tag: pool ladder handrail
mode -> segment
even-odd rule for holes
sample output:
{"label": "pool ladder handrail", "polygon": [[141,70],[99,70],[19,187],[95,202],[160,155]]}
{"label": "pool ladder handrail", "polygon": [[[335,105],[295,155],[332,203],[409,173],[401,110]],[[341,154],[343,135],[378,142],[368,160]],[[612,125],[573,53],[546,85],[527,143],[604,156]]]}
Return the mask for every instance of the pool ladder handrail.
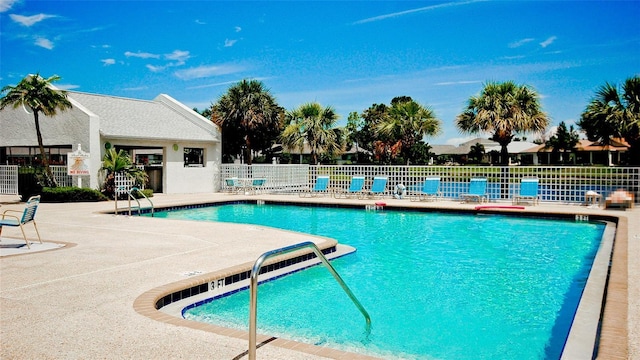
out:
{"label": "pool ladder handrail", "polygon": [[250,278],[250,303],[249,336],[249,343],[248,356],[249,360],[255,360],[257,346],[256,342],[257,334],[257,297],[258,277],[263,264],[266,260],[277,255],[281,255],[306,248],[311,248],[315,254],[321,261],[340,285],[358,309],[363,315],[366,321],[366,333],[370,335],[371,325],[371,320],[368,313],[334,268],[315,243],[309,241],[266,252],[259,257],[255,262],[251,271]]}
{"label": "pool ladder handrail", "polygon": [[[128,195],[128,212],[130,217],[132,213],[131,199],[133,199],[137,202],[138,215],[141,215],[141,210],[142,208],[139,200],[133,194],[134,191],[136,191],[140,194],[150,203],[151,215],[153,218],[154,214],[154,204],[139,188],[134,186],[127,190],[126,191]],[[116,193],[115,199],[116,203],[116,215],[117,213],[117,191]],[[117,190],[122,190],[127,188],[124,186],[120,186]]]}

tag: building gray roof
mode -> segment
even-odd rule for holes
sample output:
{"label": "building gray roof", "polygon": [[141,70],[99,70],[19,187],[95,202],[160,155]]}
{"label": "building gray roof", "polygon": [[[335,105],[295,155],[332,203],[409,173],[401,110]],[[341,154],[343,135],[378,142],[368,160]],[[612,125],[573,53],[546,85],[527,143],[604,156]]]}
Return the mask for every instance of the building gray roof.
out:
{"label": "building gray roof", "polygon": [[[458,146],[446,145],[432,145],[432,149],[431,151],[437,155],[466,155],[471,151],[471,147],[478,143],[483,144],[486,153],[493,151],[500,151],[501,147],[499,143],[485,138],[476,138],[463,143]],[[510,154],[527,153],[531,149],[537,146],[536,144],[528,142],[518,141],[512,141],[508,146],[508,150]]]}
{"label": "building gray roof", "polygon": [[[75,107],[99,117],[101,135],[110,138],[203,141],[220,141],[219,133],[216,126],[209,120],[167,95],[162,94],[151,100],[142,100],[69,91],[68,96]],[[61,113],[57,116],[65,116],[65,113]]]}

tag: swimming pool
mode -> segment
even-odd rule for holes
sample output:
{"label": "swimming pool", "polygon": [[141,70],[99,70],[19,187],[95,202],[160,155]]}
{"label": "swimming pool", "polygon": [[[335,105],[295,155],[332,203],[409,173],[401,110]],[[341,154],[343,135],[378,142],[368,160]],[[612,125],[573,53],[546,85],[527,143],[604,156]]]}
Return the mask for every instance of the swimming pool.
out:
{"label": "swimming pool", "polygon": [[[368,212],[360,210],[316,207],[261,206],[237,204],[182,211],[156,212],[156,217],[238,222],[265,225],[332,237],[359,249],[355,254],[332,262],[372,316],[371,336],[364,335],[364,321],[324,268],[313,268],[261,285],[258,323],[260,332],[380,356],[420,358],[557,358],[560,354],[604,227],[600,224],[538,219],[398,211]],[[247,329],[248,294],[241,292],[186,311],[184,317],[231,327]]]}

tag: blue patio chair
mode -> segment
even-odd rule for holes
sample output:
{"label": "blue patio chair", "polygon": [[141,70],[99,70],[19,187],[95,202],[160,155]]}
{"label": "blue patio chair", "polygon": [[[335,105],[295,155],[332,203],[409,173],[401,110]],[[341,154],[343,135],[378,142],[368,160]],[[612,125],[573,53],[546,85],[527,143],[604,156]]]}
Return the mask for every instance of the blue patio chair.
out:
{"label": "blue patio chair", "polygon": [[488,195],[486,191],[487,187],[487,178],[472,178],[470,181],[469,189],[468,193],[460,194],[460,197],[463,202],[471,202],[471,201],[480,203],[484,202],[488,202]]}
{"label": "blue patio chair", "polygon": [[300,192],[299,195],[301,197],[305,197],[307,196],[312,197],[319,196],[323,196],[329,193],[328,189],[330,178],[329,176],[318,176],[315,183],[314,188]]}
{"label": "blue patio chair", "polygon": [[33,223],[39,242],[42,243],[36,224],[35,219],[36,212],[40,201],[40,195],[30,197],[26,203],[24,210],[21,217],[14,215],[10,215],[7,213],[15,213],[20,214],[20,211],[12,210],[6,210],[2,213],[2,217],[0,219],[0,236],[2,233],[3,226],[19,227],[28,248],[30,249],[30,243],[25,233],[23,225],[30,223]]}
{"label": "blue patio chair", "polygon": [[349,188],[345,191],[343,190],[334,192],[334,197],[337,198],[343,197],[346,198],[351,197],[355,197],[359,196],[362,192],[364,187],[365,177],[361,176],[354,176],[351,180]]}
{"label": "blue patio chair", "polygon": [[433,176],[431,177],[427,177],[424,182],[421,190],[414,196],[410,198],[413,201],[436,200],[443,196],[439,189],[440,185],[441,178],[438,176]]}
{"label": "blue patio chair", "polygon": [[252,194],[256,194],[264,189],[264,186],[266,182],[266,178],[255,178],[253,179],[252,179],[249,191]]}
{"label": "blue patio chair", "polygon": [[233,177],[231,178],[226,178],[225,181],[225,187],[227,191],[228,192],[234,194],[240,193],[242,189],[242,185],[237,177]]}
{"label": "blue patio chair", "polygon": [[388,177],[374,177],[373,182],[371,188],[368,192],[360,192],[360,198],[371,197],[369,198],[383,197],[388,181]]}
{"label": "blue patio chair", "polygon": [[519,193],[518,195],[514,196],[512,200],[514,205],[523,202],[530,201],[534,205],[539,204],[539,182],[538,178],[532,177],[521,179]]}

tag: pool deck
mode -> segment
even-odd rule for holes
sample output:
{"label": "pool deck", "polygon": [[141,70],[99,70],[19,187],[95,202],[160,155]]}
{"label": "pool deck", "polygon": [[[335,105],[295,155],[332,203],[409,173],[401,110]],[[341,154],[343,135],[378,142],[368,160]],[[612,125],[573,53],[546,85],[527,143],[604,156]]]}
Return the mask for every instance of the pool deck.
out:
{"label": "pool deck", "polygon": [[[254,226],[223,223],[190,222],[134,216],[116,216],[102,213],[114,210],[114,202],[89,203],[40,204],[36,219],[45,246],[34,243],[32,250],[0,248],[0,359],[153,359],[195,359],[206,358],[221,359],[248,358],[240,356],[247,350],[247,335],[237,332],[224,334],[206,325],[183,326],[166,315],[144,316],[140,304],[134,305],[141,295],[163,285],[187,280],[195,274],[209,273],[252,262],[265,251],[311,239],[321,242],[325,240],[308,235]],[[562,214],[600,214],[618,217],[627,230],[617,235],[601,342],[607,359],[640,359],[640,208],[623,211],[544,203],[538,206],[527,206],[526,210]],[[258,348],[259,359],[354,359],[367,357],[279,340]],[[246,196],[222,194],[192,194],[172,195],[156,194],[153,199],[155,207],[242,199]],[[449,201],[415,203],[408,200],[384,199],[386,205],[472,210],[476,205]],[[330,198],[301,199],[291,195],[260,195],[245,197],[254,200],[324,202],[347,204],[374,204],[375,200],[337,200]],[[2,245],[22,242],[18,228],[4,228],[2,235]],[[8,209],[23,210],[23,204],[1,203],[0,212]],[[36,238],[32,225],[25,227],[29,238]],[[506,212],[519,210],[500,209]]]}

